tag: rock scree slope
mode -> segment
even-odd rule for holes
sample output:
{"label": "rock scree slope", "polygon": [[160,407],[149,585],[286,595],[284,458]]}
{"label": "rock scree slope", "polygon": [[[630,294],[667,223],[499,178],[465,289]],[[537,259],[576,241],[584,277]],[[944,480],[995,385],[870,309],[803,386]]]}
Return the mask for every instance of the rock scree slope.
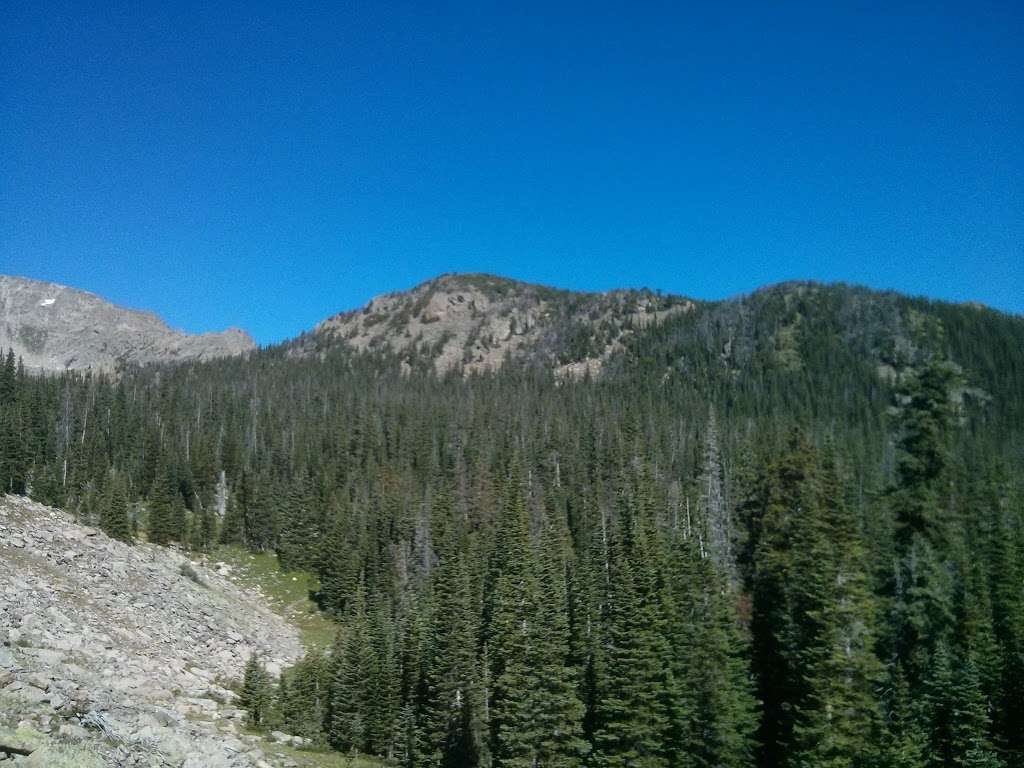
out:
{"label": "rock scree slope", "polygon": [[175,550],[144,544],[129,546],[76,523],[65,513],[16,496],[0,496],[0,758],[31,765],[157,766],[179,768],[265,768],[279,763],[260,749],[261,740],[243,731],[243,716],[227,683],[239,679],[250,653],[259,653],[271,669],[295,662],[301,651],[297,630],[264,606],[261,596],[232,584],[222,565],[219,571],[191,561]]}

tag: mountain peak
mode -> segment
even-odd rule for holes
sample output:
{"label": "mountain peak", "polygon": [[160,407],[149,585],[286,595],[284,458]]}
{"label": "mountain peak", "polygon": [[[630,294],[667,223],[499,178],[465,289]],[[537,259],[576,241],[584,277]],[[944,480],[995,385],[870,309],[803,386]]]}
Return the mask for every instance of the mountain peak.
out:
{"label": "mountain peak", "polygon": [[173,329],[154,313],[117,306],[92,293],[49,282],[20,277],[0,275],[0,349],[13,348],[29,370],[56,371],[70,369],[112,370],[121,365],[208,359],[245,353],[255,348],[255,341],[244,331],[234,327],[218,333],[190,334]]}
{"label": "mountain peak", "polygon": [[674,296],[658,296],[648,291],[628,290],[599,293],[583,293],[547,287],[484,273],[442,274],[405,291],[377,296],[361,309],[340,313],[319,323],[304,349],[339,344],[361,351],[388,351],[399,355],[408,368],[425,362],[441,373],[459,369],[468,374],[500,369],[508,359],[528,359],[552,366],[557,375],[576,377],[596,372],[635,329],[647,327],[673,314],[694,308],[693,302]]}

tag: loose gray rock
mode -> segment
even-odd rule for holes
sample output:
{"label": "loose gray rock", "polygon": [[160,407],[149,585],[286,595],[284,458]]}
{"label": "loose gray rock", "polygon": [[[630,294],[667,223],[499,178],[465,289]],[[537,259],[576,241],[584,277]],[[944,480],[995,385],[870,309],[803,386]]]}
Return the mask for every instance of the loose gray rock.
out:
{"label": "loose gray rock", "polygon": [[[230,704],[236,696],[219,682],[240,679],[250,651],[281,664],[293,663],[301,653],[297,630],[262,604],[261,596],[243,589],[199,563],[188,563],[200,575],[205,587],[181,577],[181,566],[189,561],[178,551],[147,545],[129,546],[74,523],[66,514],[19,497],[0,496],[0,517],[4,528],[0,542],[0,635],[9,645],[0,645],[0,727],[30,729],[53,740],[53,746],[77,744],[102,756],[103,765],[117,766],[252,768],[261,761],[276,760],[234,737],[242,714]],[[22,547],[10,546],[14,536],[27,543]]]}

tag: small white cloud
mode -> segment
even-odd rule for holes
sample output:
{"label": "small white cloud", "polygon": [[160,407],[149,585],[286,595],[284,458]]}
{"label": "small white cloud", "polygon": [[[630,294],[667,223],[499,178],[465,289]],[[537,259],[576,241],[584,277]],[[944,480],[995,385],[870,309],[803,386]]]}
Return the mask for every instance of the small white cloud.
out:
{"label": "small white cloud", "polygon": [[56,300],[55,298],[47,298],[39,301],[39,306],[45,307],[50,306],[54,304]]}

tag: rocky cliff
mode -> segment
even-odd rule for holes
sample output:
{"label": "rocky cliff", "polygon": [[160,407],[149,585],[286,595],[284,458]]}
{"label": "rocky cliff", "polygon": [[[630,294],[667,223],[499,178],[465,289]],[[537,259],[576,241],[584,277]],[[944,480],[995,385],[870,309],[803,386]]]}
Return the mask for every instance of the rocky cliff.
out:
{"label": "rocky cliff", "polygon": [[120,365],[207,359],[241,354],[255,348],[255,343],[244,330],[232,329],[219,333],[193,335],[172,329],[155,314],[118,307],[93,294],[57,284],[18,277],[0,276],[0,349],[13,348],[29,370],[58,371],[68,369],[93,369],[114,370]]}
{"label": "rocky cliff", "polygon": [[642,290],[621,290],[602,293],[569,292],[483,274],[443,275],[409,290],[378,296],[360,310],[341,313],[325,320],[294,346],[297,353],[339,344],[360,351],[379,351],[397,354],[408,367],[422,363],[440,373],[456,370],[471,373],[499,370],[507,359],[530,359],[553,369],[560,376],[576,377],[599,372],[604,362],[635,332],[692,309],[693,303],[681,297],[665,296]]}
{"label": "rocky cliff", "polygon": [[32,766],[172,766],[176,768],[248,768],[281,764],[256,738],[242,733],[243,716],[228,683],[238,679],[250,654],[259,653],[271,669],[294,661],[301,651],[296,629],[266,608],[264,597],[233,585],[227,567],[206,567],[173,550],[143,544],[129,546],[73,522],[65,513],[18,497],[0,497],[0,762],[6,755]]}

